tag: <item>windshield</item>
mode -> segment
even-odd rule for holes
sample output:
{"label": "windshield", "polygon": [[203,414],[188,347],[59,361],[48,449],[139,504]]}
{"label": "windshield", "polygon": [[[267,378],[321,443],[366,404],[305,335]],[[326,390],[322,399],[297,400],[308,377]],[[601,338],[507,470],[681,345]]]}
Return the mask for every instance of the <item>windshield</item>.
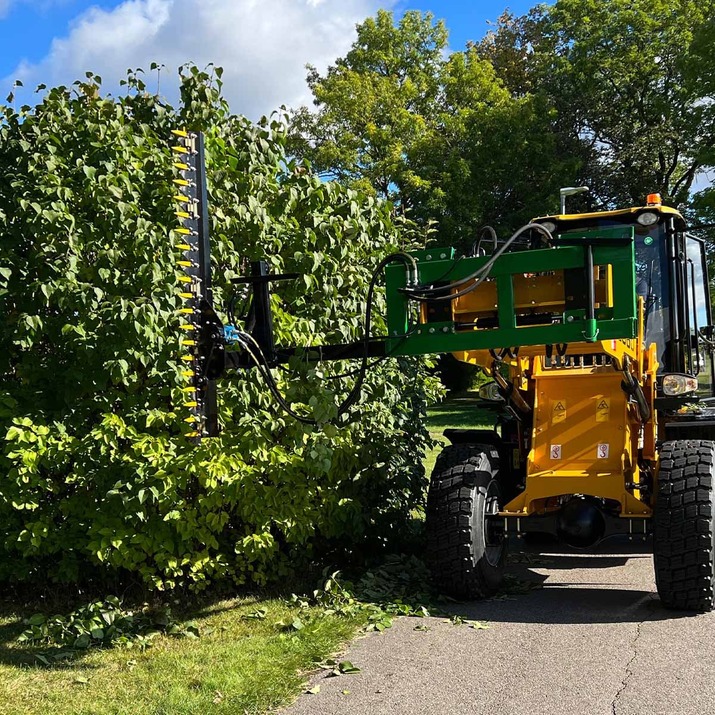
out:
{"label": "windshield", "polygon": [[670,340],[670,321],[669,317],[670,301],[670,292],[668,282],[668,267],[665,235],[661,226],[644,227],[635,225],[636,290],[639,296],[643,297],[645,306],[645,345],[656,343],[659,364],[658,373],[663,372],[668,361],[667,347]]}
{"label": "windshield", "polygon": [[[636,224],[624,224],[616,220],[602,219],[594,223],[594,228],[614,228],[620,226],[633,227],[635,235],[636,293],[644,299],[645,315],[645,345],[656,343],[659,364],[658,373],[663,372],[668,364],[668,344],[670,340],[670,289],[668,277],[666,238],[662,224],[646,227]],[[582,232],[586,227],[582,225],[577,228],[562,233]]]}

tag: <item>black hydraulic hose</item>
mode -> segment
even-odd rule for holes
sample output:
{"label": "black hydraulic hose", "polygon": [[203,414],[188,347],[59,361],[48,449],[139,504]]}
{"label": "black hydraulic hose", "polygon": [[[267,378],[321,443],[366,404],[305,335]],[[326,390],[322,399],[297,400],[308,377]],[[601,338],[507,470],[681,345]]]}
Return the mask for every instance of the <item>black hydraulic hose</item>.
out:
{"label": "black hydraulic hose", "polygon": [[479,255],[479,251],[481,247],[481,242],[485,233],[489,233],[491,239],[493,244],[492,253],[497,250],[498,237],[496,231],[492,226],[486,225],[480,229],[478,238],[472,245],[470,251],[470,256],[475,257]]}
{"label": "black hydraulic hose", "polygon": [[[385,266],[398,260],[404,263],[408,272],[412,271],[412,276],[408,276],[408,282],[416,282],[417,276],[417,266],[413,257],[403,252],[399,252],[383,258],[374,270],[368,289],[366,305],[365,322],[363,338],[363,353],[360,366],[356,371],[358,376],[349,394],[338,407],[337,416],[344,414],[359,398],[362,387],[368,368],[377,364],[382,359],[368,365],[370,336],[374,292],[378,280]],[[317,425],[317,420],[301,415],[293,410],[280,393],[274,378],[267,366],[267,360],[256,340],[247,332],[238,332],[239,341],[259,369],[272,393],[281,407],[290,415],[304,424]],[[249,340],[253,344],[258,352],[260,360],[248,345]]]}
{"label": "black hydraulic hose", "polygon": [[[530,230],[538,230],[546,236],[549,241],[553,241],[553,236],[542,224],[530,223],[517,230],[491,257],[480,269],[462,279],[445,286],[434,287],[430,286],[417,286],[413,288],[406,288],[402,290],[409,297],[421,302],[433,302],[452,301],[475,290],[488,276],[494,264],[515,240]],[[434,295],[439,293],[443,293],[470,282],[474,281],[465,288],[456,292],[445,295]]]}

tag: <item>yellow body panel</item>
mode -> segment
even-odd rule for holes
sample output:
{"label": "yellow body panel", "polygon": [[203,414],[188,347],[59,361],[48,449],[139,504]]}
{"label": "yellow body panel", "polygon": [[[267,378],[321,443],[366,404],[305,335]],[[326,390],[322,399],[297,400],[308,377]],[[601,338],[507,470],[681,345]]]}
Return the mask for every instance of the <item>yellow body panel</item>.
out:
{"label": "yellow body panel", "polygon": [[[514,302],[517,315],[524,315],[547,312],[563,312],[566,308],[567,298],[564,286],[563,271],[554,271],[549,274],[529,274],[513,276]],[[497,296],[496,281],[483,281],[475,290],[452,301],[453,320],[457,323],[472,323],[485,316],[495,316],[497,312]],[[611,266],[595,267],[595,287],[596,307],[612,307],[613,301]]]}
{"label": "yellow body panel", "polygon": [[535,384],[532,445],[527,464],[526,490],[504,507],[503,513],[524,515],[547,511],[557,497],[575,494],[590,495],[619,502],[622,516],[647,516],[652,511],[626,488],[626,483],[637,481],[638,470],[636,452],[638,445],[638,427],[620,384],[623,376],[610,365],[599,367],[537,369],[533,379]]}

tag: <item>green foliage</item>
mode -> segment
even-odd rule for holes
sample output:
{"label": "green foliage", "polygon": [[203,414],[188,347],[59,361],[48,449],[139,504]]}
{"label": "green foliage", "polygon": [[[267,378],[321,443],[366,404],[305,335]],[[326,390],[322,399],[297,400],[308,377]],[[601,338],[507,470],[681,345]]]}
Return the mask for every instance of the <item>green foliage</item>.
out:
{"label": "green foliage", "polygon": [[430,14],[408,10],[397,23],[392,13],[383,10],[357,27],[357,39],[345,57],[337,60],[323,76],[312,68],[307,80],[314,96],[315,111],[302,107],[291,116],[291,147],[297,155],[308,158],[316,169],[349,184],[392,199],[424,225],[437,220],[441,243],[470,247],[483,223],[492,223],[507,230],[518,227],[534,215],[544,213],[564,174],[573,173],[573,161],[559,157],[552,135],[548,108],[538,96],[511,96],[490,65],[472,46],[461,52],[448,53],[447,28]]}
{"label": "green foliage", "polygon": [[561,145],[582,161],[579,181],[591,186],[596,199],[611,206],[641,205],[646,195],[657,190],[669,204],[686,207],[695,178],[704,167],[714,166],[715,116],[712,99],[712,40],[715,5],[711,0],[558,0],[553,6],[539,5],[523,18],[505,14],[494,32],[480,46],[480,51],[493,62],[500,77],[514,94],[530,91],[540,95],[553,112],[554,129]]}
{"label": "green foliage", "polygon": [[[290,372],[275,375],[289,399],[321,422],[322,428],[308,428],[281,414],[253,372],[223,382],[219,391],[223,435],[194,447],[184,437],[179,360],[178,298],[170,129],[186,126],[206,132],[216,303],[223,306],[246,260],[267,257],[273,271],[304,274],[295,284],[281,284],[273,300],[278,343],[304,345],[357,339],[361,335],[365,296],[373,265],[400,246],[400,225],[387,204],[321,180],[285,154],[286,132],[280,117],[254,124],[230,113],[220,94],[220,69],[183,68],[180,108],[174,109],[147,93],[139,74],[128,75],[126,93],[115,99],[101,96],[101,79],[89,73],[86,81],[46,91],[36,107],[0,108],[0,233],[4,237],[0,271],[0,438],[0,581],[101,579],[132,573],[152,588],[202,587],[217,579],[261,583],[284,576],[320,549],[337,545],[350,547],[398,528],[422,494],[425,478],[418,459],[429,438],[421,422],[426,403],[438,388],[418,360],[385,361],[369,373],[361,403],[350,414],[335,420],[335,405],[351,386],[351,378],[325,381],[346,365],[316,366],[297,359]],[[381,295],[376,302],[375,332],[383,329]]]}
{"label": "green foliage", "polygon": [[195,638],[199,635],[198,626],[193,622],[182,624],[173,619],[170,609],[166,607],[156,610],[145,606],[138,611],[125,609],[117,597],[109,596],[103,600],[90,603],[65,615],[46,616],[39,613],[23,621],[28,628],[17,638],[18,643],[54,648],[52,650],[35,656],[44,665],[69,658],[91,648],[121,646],[127,648],[138,647],[143,649],[149,646],[153,638],[160,633]]}
{"label": "green foliage", "polygon": [[429,582],[429,572],[424,562],[414,556],[400,555],[387,555],[383,563],[360,574],[356,582],[345,580],[340,572],[325,573],[321,587],[314,591],[311,598],[302,598],[294,594],[289,602],[303,609],[320,607],[324,616],[339,615],[345,617],[359,617],[364,623],[364,630],[381,632],[392,626],[394,618],[398,616],[427,617],[439,609],[436,603],[438,599]]}

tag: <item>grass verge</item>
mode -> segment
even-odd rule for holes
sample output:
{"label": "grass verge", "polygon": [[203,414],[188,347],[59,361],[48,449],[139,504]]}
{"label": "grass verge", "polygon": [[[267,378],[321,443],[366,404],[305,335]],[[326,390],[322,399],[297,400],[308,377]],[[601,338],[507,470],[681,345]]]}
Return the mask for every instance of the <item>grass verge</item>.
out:
{"label": "grass verge", "polygon": [[[44,650],[16,642],[24,628],[23,619],[33,614],[0,605],[0,715],[221,715],[259,715],[289,703],[300,691],[308,672],[342,647],[369,618],[364,611],[351,616],[326,613],[325,606],[294,606],[281,599],[247,598],[222,601],[185,617],[198,623],[199,639],[156,636],[148,649],[132,648],[92,649],[75,659],[42,666],[35,656]],[[428,418],[429,433],[441,443],[427,454],[424,462],[429,475],[446,440],[441,436],[445,427],[486,428],[493,426],[493,413],[479,406],[475,394],[467,393],[430,408]],[[405,595],[416,589],[409,580],[415,569],[399,567],[402,571],[387,578],[392,591],[403,573]],[[379,600],[388,597],[375,585],[371,594],[368,582],[367,595]],[[298,618],[302,627],[297,630],[279,624],[293,624]],[[381,630],[384,620],[372,625]]]}
{"label": "grass verge", "polygon": [[[120,648],[90,651],[78,659],[62,662],[48,668],[38,664],[34,655],[42,650],[23,646],[15,640],[24,628],[21,616],[6,610],[0,614],[0,715],[204,715],[221,714],[242,715],[263,713],[291,701],[300,690],[308,672],[343,645],[363,622],[363,616],[345,617],[326,614],[322,608],[296,608],[281,600],[234,599],[217,603],[189,617],[199,625],[200,638],[192,639],[157,636],[147,650]],[[298,617],[302,628],[286,630],[280,623],[293,624]]]}

